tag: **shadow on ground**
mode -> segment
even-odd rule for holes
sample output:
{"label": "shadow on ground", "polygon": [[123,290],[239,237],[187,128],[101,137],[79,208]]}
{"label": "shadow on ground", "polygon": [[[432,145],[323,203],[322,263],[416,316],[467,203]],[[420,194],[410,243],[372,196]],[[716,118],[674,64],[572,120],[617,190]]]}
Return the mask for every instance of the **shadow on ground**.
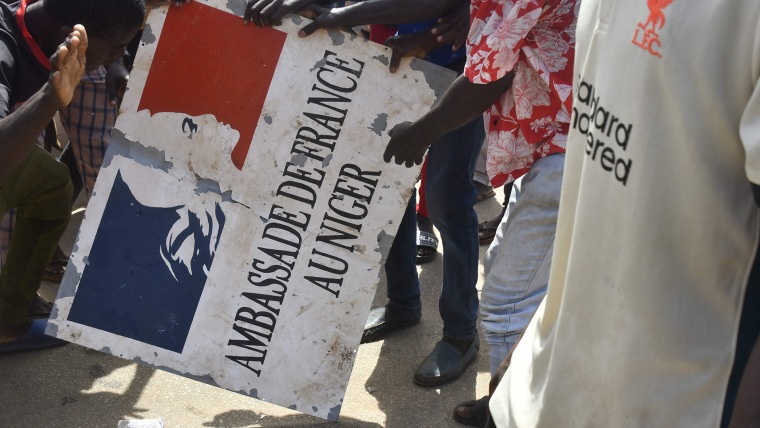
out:
{"label": "shadow on ground", "polygon": [[69,344],[63,347],[46,351],[17,353],[0,356],[0,378],[3,382],[0,391],[0,400],[3,404],[3,409],[0,413],[0,427],[34,427],[81,426],[83,419],[97,421],[104,426],[115,426],[117,421],[126,417],[140,419],[147,410],[136,406],[144,389],[154,374],[154,370],[143,366],[134,366],[134,373],[130,373],[126,381],[110,379],[109,375],[117,370],[134,364],[128,361]]}

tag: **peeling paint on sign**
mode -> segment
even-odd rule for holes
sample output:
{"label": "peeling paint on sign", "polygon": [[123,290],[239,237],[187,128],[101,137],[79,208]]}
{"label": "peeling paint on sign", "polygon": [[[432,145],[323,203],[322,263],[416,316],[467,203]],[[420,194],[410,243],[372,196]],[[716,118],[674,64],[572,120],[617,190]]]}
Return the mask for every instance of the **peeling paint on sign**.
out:
{"label": "peeling paint on sign", "polygon": [[327,30],[333,45],[336,46],[342,46],[345,41],[345,33],[341,31],[337,30],[331,30]]}
{"label": "peeling paint on sign", "polygon": [[[417,61],[402,60],[399,74],[388,73],[386,48],[337,31],[320,31],[306,38],[297,37],[301,17],[286,18],[278,29],[243,26],[240,17],[246,0],[204,0],[151,13],[113,136],[60,290],[48,332],[75,343],[329,420],[337,420],[375,289],[380,272],[419,173],[419,167],[408,169],[382,160],[388,127],[423,115],[455,74]],[[209,58],[186,54],[207,31],[215,32]],[[189,60],[197,72],[181,83],[176,79]],[[257,73],[247,71],[251,56],[257,58]]]}
{"label": "peeling paint on sign", "polygon": [[228,0],[225,6],[230,11],[234,14],[242,17],[243,13],[244,14],[247,3],[246,0]]}
{"label": "peeling paint on sign", "polygon": [[373,56],[372,58],[378,61],[382,64],[386,66],[389,65],[389,58],[385,55],[384,54],[382,55]]}
{"label": "peeling paint on sign", "polygon": [[156,42],[156,38],[152,31],[152,27],[148,24],[147,23],[143,29],[143,33],[141,38],[141,42],[145,45],[150,44],[152,44]]}
{"label": "peeling paint on sign", "polygon": [[375,119],[372,124],[369,128],[372,132],[376,133],[379,136],[381,136],[383,131],[387,130],[387,124],[388,114],[384,113],[380,113]]}

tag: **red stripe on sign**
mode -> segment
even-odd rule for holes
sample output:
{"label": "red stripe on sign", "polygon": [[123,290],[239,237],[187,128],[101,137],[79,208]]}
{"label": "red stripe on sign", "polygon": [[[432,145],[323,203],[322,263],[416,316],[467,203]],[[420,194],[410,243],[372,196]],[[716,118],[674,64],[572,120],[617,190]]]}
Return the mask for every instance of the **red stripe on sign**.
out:
{"label": "red stripe on sign", "polygon": [[270,84],[285,41],[286,33],[270,28],[258,28],[253,25],[243,25],[241,17],[192,1],[180,8],[174,7],[169,8],[139,105],[138,110],[149,109],[152,115],[161,112],[175,112],[195,116],[212,113],[218,121],[229,125],[240,133],[240,137],[232,153],[232,161],[238,169],[242,168],[249,150]]}

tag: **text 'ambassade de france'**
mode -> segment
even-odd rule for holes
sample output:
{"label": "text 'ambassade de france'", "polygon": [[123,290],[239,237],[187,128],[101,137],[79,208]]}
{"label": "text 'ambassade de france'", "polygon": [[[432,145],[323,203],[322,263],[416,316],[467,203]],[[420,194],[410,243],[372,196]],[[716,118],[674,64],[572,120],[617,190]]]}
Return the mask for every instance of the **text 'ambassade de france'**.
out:
{"label": "text 'ambassade de france'", "polygon": [[[235,314],[233,328],[235,338],[228,341],[227,358],[247,368],[258,377],[261,373],[267,354],[267,344],[271,341],[294,268],[299,259],[304,234],[312,220],[312,211],[315,205],[342,128],[351,100],[350,96],[358,87],[365,63],[356,59],[345,60],[326,50],[317,70],[304,116],[304,123],[296,132],[290,153],[292,157],[285,165],[282,175],[283,179],[275,194],[275,199],[263,229],[261,242],[251,263],[251,270],[247,273],[248,291],[241,293],[244,301]],[[358,238],[362,228],[361,220],[367,216],[381,171],[365,171],[356,165],[348,163],[339,167],[337,181],[329,197],[327,210],[321,220],[320,231],[308,259],[308,272],[298,284],[313,285],[338,299],[345,274],[349,267],[348,256],[354,252],[354,241]],[[299,210],[287,210],[276,202],[290,199],[289,206],[300,206]]]}

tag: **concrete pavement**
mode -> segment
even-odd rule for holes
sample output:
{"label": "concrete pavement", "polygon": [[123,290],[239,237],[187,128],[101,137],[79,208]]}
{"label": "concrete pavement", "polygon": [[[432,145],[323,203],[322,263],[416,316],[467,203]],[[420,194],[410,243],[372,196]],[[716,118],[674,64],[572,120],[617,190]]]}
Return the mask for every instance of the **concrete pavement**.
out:
{"label": "concrete pavement", "polygon": [[[418,267],[422,289],[423,313],[422,323],[392,335],[385,340],[360,346],[338,423],[328,422],[257,400],[71,344],[51,350],[0,355],[0,428],[54,428],[59,427],[116,428],[120,419],[163,418],[168,428],[227,427],[460,427],[451,417],[453,407],[461,401],[477,398],[487,393],[489,379],[487,349],[482,337],[479,356],[459,379],[438,389],[420,387],[412,383],[413,372],[440,339],[442,325],[438,313],[437,302],[441,281],[441,254],[432,262]],[[482,222],[500,212],[504,192],[497,190],[497,196],[475,206]],[[80,204],[64,239],[64,250],[70,250],[84,211]],[[49,301],[55,298],[58,284],[44,283],[41,292]],[[379,284],[374,304],[382,306],[386,301],[384,279]],[[483,275],[481,262],[478,290],[482,287]],[[480,247],[482,261],[487,247]]]}

